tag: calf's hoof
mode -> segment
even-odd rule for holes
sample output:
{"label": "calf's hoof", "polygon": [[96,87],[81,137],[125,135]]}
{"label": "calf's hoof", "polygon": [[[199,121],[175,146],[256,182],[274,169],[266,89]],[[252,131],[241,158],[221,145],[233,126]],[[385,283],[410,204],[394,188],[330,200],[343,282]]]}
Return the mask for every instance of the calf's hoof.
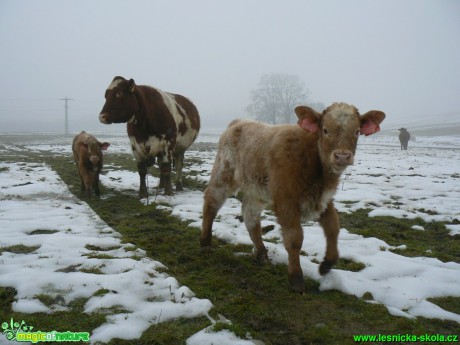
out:
{"label": "calf's hoof", "polygon": [[304,292],[304,280],[302,275],[300,274],[293,275],[295,274],[293,274],[288,276],[289,283],[289,287],[292,292],[303,294]]}
{"label": "calf's hoof", "polygon": [[334,264],[335,263],[328,260],[324,259],[324,261],[320,264],[319,268],[319,272],[322,276],[330,272],[331,269]]}
{"label": "calf's hoof", "polygon": [[269,263],[269,261],[267,251],[265,247],[262,247],[264,248],[255,253],[255,258],[254,258],[257,264],[262,265]]}
{"label": "calf's hoof", "polygon": [[212,251],[211,248],[212,250],[211,246],[201,246],[201,253],[203,254],[207,254],[211,252]]}
{"label": "calf's hoof", "polygon": [[166,187],[164,191],[164,195],[169,196],[175,195],[174,194],[173,190],[171,186],[167,187]]}
{"label": "calf's hoof", "polygon": [[202,252],[209,251],[211,250],[211,244],[212,236],[204,236],[200,238],[200,244]]}

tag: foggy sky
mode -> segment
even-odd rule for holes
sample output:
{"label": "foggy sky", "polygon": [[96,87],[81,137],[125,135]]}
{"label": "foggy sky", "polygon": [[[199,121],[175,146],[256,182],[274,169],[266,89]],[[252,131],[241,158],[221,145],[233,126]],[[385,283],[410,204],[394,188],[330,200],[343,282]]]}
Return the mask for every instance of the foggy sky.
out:
{"label": "foggy sky", "polygon": [[363,113],[371,109],[383,110],[388,116],[381,128],[401,126],[422,119],[436,120],[460,116],[460,2],[456,0],[385,0],[381,1],[347,0],[324,1],[288,0],[170,0],[166,1],[69,0],[0,0],[0,132],[23,131],[64,131],[64,97],[73,98],[69,103],[70,131],[90,130],[110,130],[125,131],[125,125],[101,125],[97,119],[104,102],[104,91],[117,74],[170,92],[183,94],[194,102],[201,114],[203,127],[224,127],[232,118],[249,117],[245,110],[249,102],[250,90],[254,89],[262,75],[273,73],[297,75],[310,91],[309,100],[327,105],[338,100],[353,104]]}

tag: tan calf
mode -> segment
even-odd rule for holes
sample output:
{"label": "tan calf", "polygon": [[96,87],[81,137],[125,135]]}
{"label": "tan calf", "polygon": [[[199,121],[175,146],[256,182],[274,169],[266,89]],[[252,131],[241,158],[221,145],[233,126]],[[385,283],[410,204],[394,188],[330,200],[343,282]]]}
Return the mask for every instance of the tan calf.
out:
{"label": "tan calf", "polygon": [[361,116],[355,107],[344,103],[334,103],[321,114],[306,106],[300,106],[295,109],[299,125],[270,125],[248,120],[234,120],[220,138],[217,154],[209,183],[204,195],[203,222],[200,242],[203,249],[210,247],[212,236],[212,225],[217,213],[227,198],[236,192],[241,190],[243,196],[242,205],[243,218],[255,247],[255,258],[262,263],[268,260],[267,251],[262,240],[260,217],[261,211],[268,207],[272,208],[282,229],[284,244],[289,256],[288,275],[290,285],[293,291],[303,292],[304,288],[303,276],[299,256],[303,240],[303,231],[300,220],[318,220],[324,231],[327,243],[325,257],[319,268],[321,275],[327,274],[338,259],[337,241],[339,232],[339,218],[332,201],[341,175],[345,168],[353,163],[358,138],[360,134],[370,135],[380,130],[379,125],[385,117],[384,112],[373,110]]}

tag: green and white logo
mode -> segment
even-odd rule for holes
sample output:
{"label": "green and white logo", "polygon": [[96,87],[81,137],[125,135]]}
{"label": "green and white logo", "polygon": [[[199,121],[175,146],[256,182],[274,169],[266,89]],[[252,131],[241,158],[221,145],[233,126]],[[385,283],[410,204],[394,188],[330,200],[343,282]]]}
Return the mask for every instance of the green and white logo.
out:
{"label": "green and white logo", "polygon": [[48,332],[36,331],[32,332],[34,327],[26,324],[23,319],[20,323],[16,322],[11,318],[10,322],[3,322],[2,324],[3,334],[6,336],[7,340],[19,342],[30,342],[34,343],[41,342],[80,342],[78,341],[86,342],[90,342],[90,336],[88,332],[70,332],[72,331],[60,332],[54,331]]}

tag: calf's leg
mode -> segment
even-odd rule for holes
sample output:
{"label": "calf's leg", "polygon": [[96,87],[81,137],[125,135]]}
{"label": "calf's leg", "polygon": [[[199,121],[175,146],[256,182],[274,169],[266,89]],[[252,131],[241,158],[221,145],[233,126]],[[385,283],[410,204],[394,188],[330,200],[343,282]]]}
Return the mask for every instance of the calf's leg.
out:
{"label": "calf's leg", "polygon": [[205,250],[211,246],[212,232],[212,228],[213,222],[219,210],[230,195],[236,191],[236,184],[234,180],[234,170],[231,163],[222,157],[226,156],[220,151],[218,151],[211,175],[209,183],[204,193],[203,215],[202,230],[200,240],[202,250]]}
{"label": "calf's leg", "polygon": [[94,181],[93,188],[95,192],[96,197],[97,196],[100,196],[99,178],[99,173],[96,173],[95,177],[94,175]]}
{"label": "calf's leg", "polygon": [[288,266],[288,280],[290,285],[290,289],[295,292],[302,293],[304,292],[304,281],[302,269],[300,263],[300,253],[302,245],[303,239],[303,230],[300,224],[300,219],[296,220],[298,221],[293,221],[289,224],[282,226],[283,232],[283,239],[285,247],[288,253],[288,257],[289,261]]}
{"label": "calf's leg", "polygon": [[282,229],[283,239],[284,245],[288,253],[288,280],[290,285],[290,289],[295,292],[303,293],[304,289],[304,281],[302,269],[300,263],[300,253],[303,241],[303,230],[300,223],[301,218],[300,209],[296,203],[290,198],[285,198],[283,194],[281,193],[274,197],[274,203],[273,207],[279,223]]}
{"label": "calf's leg", "polygon": [[200,243],[202,250],[206,250],[210,248],[211,244],[212,236],[212,228],[213,222],[219,210],[222,206],[225,201],[228,197],[228,195],[225,191],[225,188],[210,184],[205,191],[204,195],[203,214],[202,230],[200,239]]}
{"label": "calf's leg", "polygon": [[267,251],[263,243],[262,236],[262,231],[261,227],[260,214],[263,209],[263,205],[259,205],[254,201],[244,199],[242,207],[243,219],[245,223],[247,229],[253,242],[255,251],[254,253],[256,261],[260,264],[264,264],[268,262],[268,258]]}
{"label": "calf's leg", "polygon": [[80,178],[81,184],[81,192],[84,192],[85,190],[85,184],[82,173],[80,172],[80,168],[78,168],[78,173]]}
{"label": "calf's leg", "polygon": [[327,209],[321,214],[319,222],[323,229],[326,239],[326,252],[325,257],[319,268],[319,273],[323,275],[327,274],[335,263],[337,262],[339,256],[338,251],[337,245],[339,232],[339,218],[334,206],[332,202],[329,202]]}
{"label": "calf's leg", "polygon": [[86,172],[86,173],[83,178],[84,179],[85,191],[85,195],[88,197],[90,197],[92,192],[92,178],[89,172]]}

